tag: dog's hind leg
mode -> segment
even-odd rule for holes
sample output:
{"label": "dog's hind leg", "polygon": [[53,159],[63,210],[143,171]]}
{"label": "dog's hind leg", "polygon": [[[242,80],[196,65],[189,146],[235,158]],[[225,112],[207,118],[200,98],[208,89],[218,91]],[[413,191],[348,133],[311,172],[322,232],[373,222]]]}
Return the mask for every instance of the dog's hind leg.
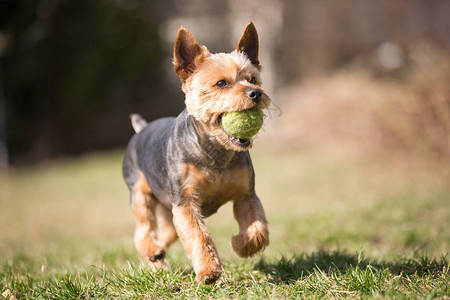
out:
{"label": "dog's hind leg", "polygon": [[134,213],[136,221],[136,225],[134,238],[134,242],[137,249],[142,258],[151,262],[156,263],[164,259],[165,253],[165,249],[155,241],[156,235],[157,221],[155,215],[155,209],[158,202],[157,198],[153,194],[144,177],[141,175],[138,181],[134,185],[131,192],[131,201],[132,209]]}
{"label": "dog's hind leg", "polygon": [[170,209],[158,202],[156,209],[156,218],[157,222],[156,237],[157,243],[162,246],[165,251],[178,237],[173,222],[173,215]]}

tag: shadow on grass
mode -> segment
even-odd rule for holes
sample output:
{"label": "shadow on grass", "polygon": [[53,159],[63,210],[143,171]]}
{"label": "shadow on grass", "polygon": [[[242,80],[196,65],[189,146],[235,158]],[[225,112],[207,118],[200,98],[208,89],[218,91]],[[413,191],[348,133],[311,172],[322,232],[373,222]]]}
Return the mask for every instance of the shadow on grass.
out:
{"label": "shadow on grass", "polygon": [[352,269],[359,269],[364,271],[369,267],[379,271],[386,269],[393,274],[398,275],[402,274],[409,275],[416,274],[420,276],[442,272],[445,267],[449,267],[450,263],[446,256],[439,259],[435,258],[431,259],[424,255],[412,259],[400,258],[396,261],[376,261],[363,257],[361,253],[352,255],[340,250],[331,251],[321,250],[308,255],[302,254],[288,259],[283,256],[280,260],[268,262],[263,258],[256,264],[255,268],[264,273],[272,277],[273,282],[279,282],[292,283],[299,279],[303,278],[318,271],[328,274],[335,273],[339,273],[343,274]]}

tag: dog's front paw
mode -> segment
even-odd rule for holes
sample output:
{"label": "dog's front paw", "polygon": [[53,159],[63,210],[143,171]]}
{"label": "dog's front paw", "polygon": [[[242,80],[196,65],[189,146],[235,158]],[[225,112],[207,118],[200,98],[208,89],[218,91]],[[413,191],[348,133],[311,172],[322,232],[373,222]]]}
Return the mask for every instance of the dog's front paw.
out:
{"label": "dog's front paw", "polygon": [[237,235],[232,237],[231,245],[235,252],[241,257],[250,257],[254,255],[258,252],[264,250],[269,243],[269,232],[266,224],[260,221],[256,221],[249,226],[245,232],[241,232]]}
{"label": "dog's front paw", "polygon": [[196,280],[200,283],[208,284],[212,284],[219,279],[222,273],[222,265],[220,260],[215,249],[214,245],[209,245],[211,246],[206,248],[211,251],[198,252],[196,256],[191,258],[193,262],[193,265],[196,276]]}
{"label": "dog's front paw", "polygon": [[222,273],[222,271],[220,267],[217,267],[219,268],[203,270],[198,273],[196,277],[197,281],[200,283],[208,284],[212,284],[216,282],[220,277]]}

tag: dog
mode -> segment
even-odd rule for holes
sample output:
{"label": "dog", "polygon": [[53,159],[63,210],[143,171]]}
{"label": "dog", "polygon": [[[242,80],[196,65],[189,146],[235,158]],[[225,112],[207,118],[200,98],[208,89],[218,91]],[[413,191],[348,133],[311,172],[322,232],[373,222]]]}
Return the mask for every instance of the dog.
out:
{"label": "dog", "polygon": [[269,234],[266,217],[261,203],[255,192],[255,177],[251,159],[248,151],[252,145],[252,139],[239,139],[228,134],[220,126],[221,115],[226,112],[240,111],[256,107],[264,110],[270,106],[270,99],[261,87],[258,34],[254,25],[251,21],[246,27],[235,52],[211,54],[205,46],[200,46],[189,31],[183,27],[179,29],[174,47],[174,69],[181,81],[185,97],[186,108],[176,117],[158,119],[148,123],[140,115],[131,115],[132,123],[136,133],[130,140],[123,163],[123,176],[131,195],[131,205],[136,221],[134,243],[141,257],[158,266],[162,264],[168,247],[179,237],[186,252],[191,261],[198,282],[212,284],[221,277],[222,265],[213,241],[202,219],[216,212],[226,202],[233,201],[233,211],[239,226],[239,233],[231,238],[231,246],[240,257],[250,257],[262,250],[269,244]]}

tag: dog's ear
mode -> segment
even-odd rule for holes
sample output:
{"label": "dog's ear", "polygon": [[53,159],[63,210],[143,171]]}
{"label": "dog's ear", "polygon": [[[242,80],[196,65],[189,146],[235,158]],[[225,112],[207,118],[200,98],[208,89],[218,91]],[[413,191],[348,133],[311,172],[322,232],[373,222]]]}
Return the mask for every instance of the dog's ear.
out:
{"label": "dog's ear", "polygon": [[174,47],[174,68],[176,73],[183,82],[192,74],[201,62],[207,55],[208,52],[205,46],[199,46],[192,34],[185,28],[181,26],[178,32],[177,38]]}
{"label": "dog's ear", "polygon": [[259,46],[258,35],[255,27],[253,23],[249,22],[246,27],[243,34],[240,39],[238,43],[237,51],[245,53],[248,57],[253,65],[260,69],[260,63],[258,58]]}

